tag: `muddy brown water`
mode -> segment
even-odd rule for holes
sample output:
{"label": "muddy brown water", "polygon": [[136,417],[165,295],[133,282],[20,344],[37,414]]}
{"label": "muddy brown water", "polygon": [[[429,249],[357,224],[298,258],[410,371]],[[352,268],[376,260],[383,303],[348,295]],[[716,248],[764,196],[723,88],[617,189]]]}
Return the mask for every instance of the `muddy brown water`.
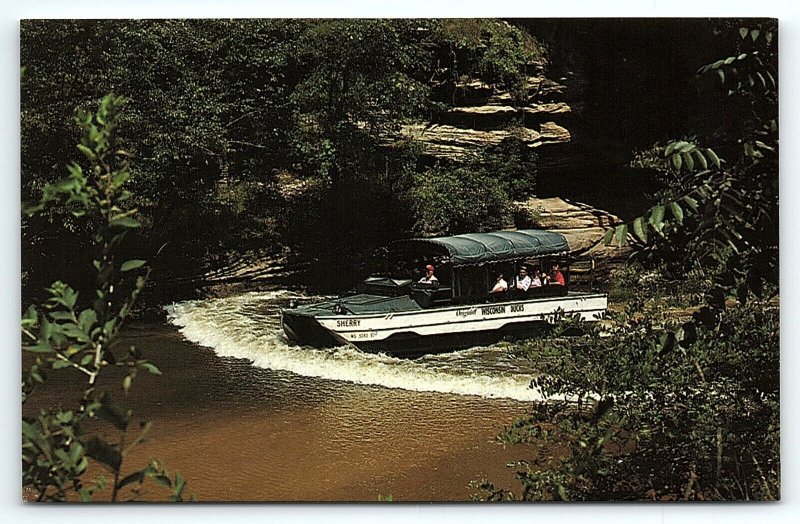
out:
{"label": "muddy brown water", "polygon": [[[153,421],[150,437],[127,456],[124,474],[155,457],[186,478],[188,492],[202,501],[373,501],[389,495],[396,501],[466,501],[474,491],[469,481],[488,479],[505,488],[518,488],[507,462],[532,456],[533,450],[519,446],[502,447],[493,438],[530,406],[526,373],[512,374],[518,368],[499,357],[502,347],[407,361],[343,350],[316,350],[290,347],[276,330],[274,297],[252,294],[239,298],[185,304],[170,313],[173,324],[131,324],[120,341],[120,347],[134,344],[163,371],[163,376],[138,375],[127,399],[121,391],[122,374],[117,369],[107,369],[102,383],[134,410],[134,421]],[[79,390],[81,375],[65,371],[53,374],[52,387],[41,389],[26,407],[26,412],[38,405],[71,404],[70,392]],[[142,491],[141,500],[165,500],[165,491],[151,485]]]}

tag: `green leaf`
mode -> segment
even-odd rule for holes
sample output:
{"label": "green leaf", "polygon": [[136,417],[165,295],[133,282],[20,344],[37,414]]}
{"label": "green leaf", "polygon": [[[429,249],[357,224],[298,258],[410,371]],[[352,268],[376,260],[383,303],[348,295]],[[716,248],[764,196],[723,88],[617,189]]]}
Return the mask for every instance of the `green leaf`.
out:
{"label": "green leaf", "polygon": [[623,246],[627,238],[628,230],[628,226],[625,224],[621,224],[616,227],[615,232],[615,237],[618,245]]}
{"label": "green leaf", "polygon": [[68,358],[76,354],[81,352],[83,349],[82,347],[75,344],[72,344],[64,350],[64,356]]}
{"label": "green leaf", "polygon": [[140,362],[138,365],[139,368],[147,371],[148,373],[156,375],[161,375],[162,373],[157,366],[149,362]]}
{"label": "green leaf", "polygon": [[725,82],[725,74],[723,70],[721,69],[717,69],[717,74],[719,77],[722,84],[726,83]]}
{"label": "green leaf", "polygon": [[95,152],[93,151],[88,147],[82,144],[78,144],[77,147],[89,160],[93,160],[97,157],[96,156]]}
{"label": "green leaf", "polygon": [[71,321],[73,314],[68,311],[58,310],[56,311],[52,311],[48,313],[50,317],[54,320],[66,320]]}
{"label": "green leaf", "polygon": [[677,154],[673,154],[670,158],[672,165],[676,171],[680,171],[682,166],[682,160],[681,155],[676,153]]}
{"label": "green leaf", "polygon": [[185,486],[185,481],[180,473],[175,473],[175,487],[173,493],[176,496],[180,497],[183,493]]}
{"label": "green leaf", "polygon": [[34,345],[26,345],[22,347],[23,350],[28,352],[35,353],[51,353],[54,351],[51,345],[47,341],[41,340]]}
{"label": "green leaf", "polygon": [[694,161],[691,154],[686,152],[682,152],[681,155],[683,159],[683,162],[686,168],[686,170],[690,172],[694,170]]}
{"label": "green leaf", "polygon": [[604,236],[604,245],[608,247],[611,243],[613,239],[614,234],[614,230],[615,229],[611,228],[606,230],[606,232]]}
{"label": "green leaf", "polygon": [[702,153],[701,151],[696,149],[693,153],[697,161],[703,170],[709,169],[708,168],[708,163],[705,157]]}
{"label": "green leaf", "polygon": [[753,42],[754,41],[758,38],[758,37],[760,34],[760,30],[756,29],[752,29],[750,32],[750,36]]}
{"label": "green leaf", "polygon": [[31,440],[38,440],[41,436],[41,432],[37,426],[29,423],[22,419],[21,431],[24,436]]}
{"label": "green leaf", "polygon": [[748,28],[744,27],[740,27],[739,30],[740,37],[743,39],[747,37],[749,31]]}
{"label": "green leaf", "polygon": [[172,487],[172,483],[168,476],[163,475],[159,474],[157,475],[153,475],[152,478],[155,483],[162,486],[167,487]]}
{"label": "green leaf", "polygon": [[685,142],[679,141],[675,142],[673,142],[667,145],[664,151],[664,157],[668,157]]}
{"label": "green leaf", "polygon": [[70,452],[69,450],[70,459],[72,463],[77,465],[80,461],[83,456],[84,452],[83,446],[77,441],[73,441],[70,446]]}
{"label": "green leaf", "polygon": [[86,333],[76,325],[72,323],[62,324],[62,330],[64,335],[74,339],[81,343],[85,343],[89,342],[88,334]]}
{"label": "green leaf", "polygon": [[29,328],[34,326],[38,321],[38,313],[35,307],[32,305],[27,308],[27,309],[23,315],[21,321],[21,326],[24,328]]}
{"label": "green leaf", "polygon": [[121,489],[130,484],[135,482],[142,483],[145,477],[145,469],[144,469],[130,474],[119,481],[117,485],[117,490]]}
{"label": "green leaf", "polygon": [[80,180],[84,179],[82,169],[80,165],[72,161],[67,167],[69,173],[71,177],[75,179]]}
{"label": "green leaf", "polygon": [[118,188],[126,182],[130,177],[130,172],[126,170],[120,170],[122,171],[117,171],[112,174],[112,182],[113,186]]}
{"label": "green leaf", "polygon": [[114,219],[110,221],[109,226],[112,227],[133,228],[137,228],[141,225],[139,221],[130,217],[120,217]]}
{"label": "green leaf", "polygon": [[86,454],[98,461],[109,466],[112,470],[116,471],[119,469],[122,462],[122,455],[119,450],[107,442],[97,437],[92,437],[86,444]]}
{"label": "green leaf", "polygon": [[653,207],[649,218],[649,222],[655,229],[659,231],[663,225],[663,221],[665,208],[661,204]]}
{"label": "green leaf", "polygon": [[128,393],[132,384],[132,379],[131,375],[126,375],[123,380],[123,389],[125,393]]}
{"label": "green leaf", "polygon": [[81,364],[82,366],[86,366],[92,362],[94,358],[94,354],[86,354],[81,360]]}
{"label": "green leaf", "polygon": [[776,88],[777,88],[777,83],[774,77],[769,71],[765,71],[765,73],[769,79],[773,89]]}
{"label": "green leaf", "polygon": [[82,329],[87,333],[89,333],[91,328],[97,321],[97,313],[92,309],[85,309],[80,313],[79,318],[79,323]]}
{"label": "green leaf", "polygon": [[53,361],[51,365],[52,369],[56,370],[66,368],[72,366],[72,362],[67,360],[64,360],[58,359]]}
{"label": "green leaf", "polygon": [[756,72],[755,74],[759,79],[761,82],[764,89],[767,90],[768,88],[767,83],[764,77],[760,72]]}
{"label": "green leaf", "polygon": [[146,262],[145,260],[134,259],[126,261],[121,265],[120,270],[124,272],[139,268],[139,267],[143,266]]}
{"label": "green leaf", "polygon": [[718,168],[722,167],[721,166],[721,163],[719,158],[713,150],[709,148],[708,147],[705,151],[707,156],[711,159],[712,164]]}
{"label": "green leaf", "polygon": [[113,318],[104,323],[103,330],[104,330],[106,334],[110,335],[114,330],[116,326],[117,322],[117,318]]}
{"label": "green leaf", "polygon": [[669,202],[668,206],[672,214],[676,220],[679,224],[683,224],[684,213],[680,206],[675,202]]}
{"label": "green leaf", "polygon": [[647,243],[647,229],[642,218],[643,217],[637,217],[633,222],[633,229],[635,236],[644,243]]}

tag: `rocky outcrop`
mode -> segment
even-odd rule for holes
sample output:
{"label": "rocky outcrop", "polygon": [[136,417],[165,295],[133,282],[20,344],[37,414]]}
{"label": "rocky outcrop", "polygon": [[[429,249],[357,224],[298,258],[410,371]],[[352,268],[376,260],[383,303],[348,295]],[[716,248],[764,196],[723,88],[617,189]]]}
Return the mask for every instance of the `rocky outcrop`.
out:
{"label": "rocky outcrop", "polygon": [[560,78],[556,81],[545,77],[543,63],[532,63],[529,68],[536,73],[526,78],[522,100],[515,100],[511,93],[478,80],[473,80],[456,86],[452,107],[436,115],[432,122],[406,125],[401,132],[405,137],[414,139],[422,143],[424,153],[433,157],[458,160],[479,148],[498,144],[506,138],[513,137],[520,139],[530,148],[536,148],[539,153],[539,169],[544,170],[566,167],[566,146],[572,142],[573,137],[569,130],[570,121],[581,112],[582,83],[580,75],[570,74]]}
{"label": "rocky outcrop", "polygon": [[618,217],[606,211],[598,209],[584,203],[568,201],[557,197],[549,198],[533,198],[516,203],[515,224],[517,228],[539,228],[559,232],[566,237],[570,247],[572,258],[578,262],[574,269],[576,273],[587,272],[593,265],[598,273],[605,273],[615,265],[623,261],[630,253],[629,249],[604,245],[604,235],[608,229],[622,222]]}
{"label": "rocky outcrop", "polygon": [[457,159],[480,147],[484,147],[498,144],[507,138],[513,137],[518,138],[524,142],[530,147],[537,147],[548,144],[556,144],[569,142],[570,134],[568,130],[552,122],[545,122],[536,130],[525,128],[519,128],[488,130],[481,130],[451,125],[411,125],[404,128],[404,133],[406,137],[414,139],[423,143],[425,147],[425,153],[437,157]]}

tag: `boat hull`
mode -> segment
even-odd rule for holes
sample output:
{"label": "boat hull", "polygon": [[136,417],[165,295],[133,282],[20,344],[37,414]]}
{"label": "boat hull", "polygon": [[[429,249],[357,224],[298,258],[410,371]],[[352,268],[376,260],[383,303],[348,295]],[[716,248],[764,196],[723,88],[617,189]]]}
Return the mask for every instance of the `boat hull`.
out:
{"label": "boat hull", "polygon": [[607,296],[602,294],[570,293],[569,295],[485,304],[478,304],[373,314],[326,314],[314,316],[295,314],[290,310],[283,311],[283,325],[288,337],[298,343],[316,346],[335,346],[352,344],[365,351],[382,352],[403,356],[456,349],[495,342],[509,336],[522,336],[534,334],[561,315],[571,316],[578,315],[585,321],[594,321],[603,317],[607,308]]}

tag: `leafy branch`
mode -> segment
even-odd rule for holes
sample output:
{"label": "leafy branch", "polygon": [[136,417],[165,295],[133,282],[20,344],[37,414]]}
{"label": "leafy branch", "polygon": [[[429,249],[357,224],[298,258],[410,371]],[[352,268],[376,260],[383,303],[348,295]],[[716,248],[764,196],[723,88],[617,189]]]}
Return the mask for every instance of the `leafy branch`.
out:
{"label": "leafy branch", "polygon": [[[77,162],[69,164],[67,177],[44,188],[40,200],[23,208],[28,217],[59,203],[74,216],[88,219],[94,230],[93,239],[97,255],[94,261],[96,288],[91,301],[81,300],[79,291],[58,280],[47,288],[49,298],[41,305],[28,307],[21,320],[22,349],[36,358],[22,381],[22,403],[26,403],[38,386],[45,383],[47,370],[75,369],[87,377],[80,405],[76,410],[41,409],[37,417],[22,420],[23,485],[35,489],[38,500],[67,501],[72,491],[81,500],[90,500],[96,491],[105,489],[107,482],[102,476],[86,486],[83,479],[90,457],[110,470],[113,475],[111,500],[115,502],[121,489],[130,483],[131,474],[120,480],[124,458],[132,446],[142,442],[150,427],[146,422],[131,443],[126,442],[132,412],[112,400],[108,393],[96,391],[97,380],[108,365],[128,370],[121,384],[126,396],[138,371],[159,375],[160,370],[133,347],[124,355],[114,354],[113,344],[151,273],[141,259],[120,260],[118,254],[128,233],[139,227],[135,208],[123,208],[131,194],[123,187],[130,177],[129,152],[113,147],[118,115],[125,102],[122,97],[108,95],[102,99],[96,112],[80,111],[75,119],[83,134],[78,147],[88,164],[87,175]],[[98,418],[112,425],[119,433],[118,443],[112,444],[97,436],[84,437],[81,423],[90,418]],[[167,475],[163,467],[152,464],[132,475],[142,474],[142,478],[161,478]],[[182,500],[183,480],[175,482],[181,486],[173,494],[174,500]]]}

